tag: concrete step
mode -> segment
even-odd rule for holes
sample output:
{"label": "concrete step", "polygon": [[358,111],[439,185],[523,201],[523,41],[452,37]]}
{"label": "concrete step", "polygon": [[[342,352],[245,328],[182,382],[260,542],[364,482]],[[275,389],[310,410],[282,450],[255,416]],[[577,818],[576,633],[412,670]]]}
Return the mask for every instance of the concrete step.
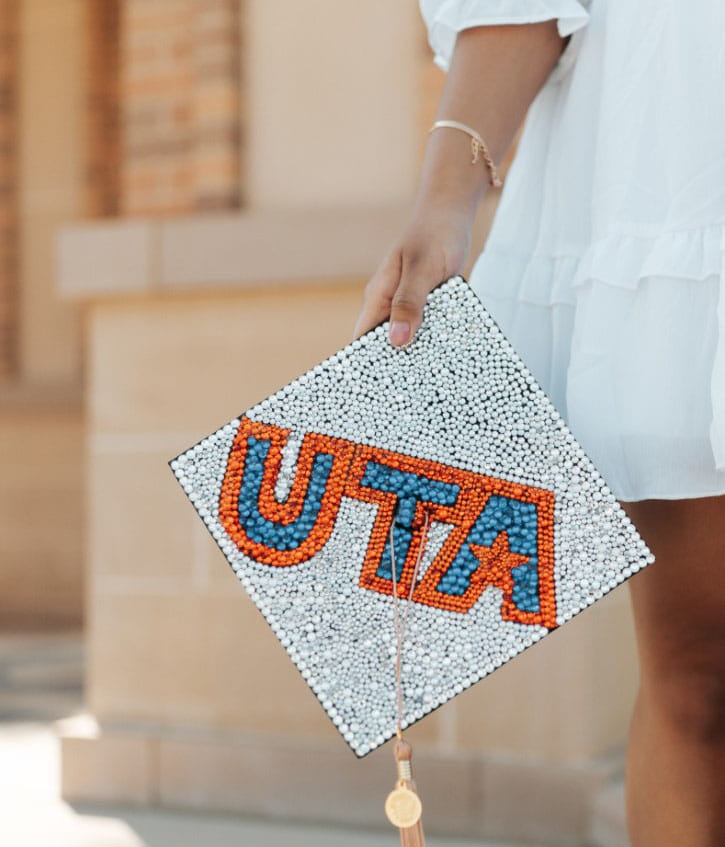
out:
{"label": "concrete step", "polygon": [[625,780],[621,778],[609,784],[599,792],[592,806],[592,810],[589,839],[592,847],[631,847],[626,828],[625,811]]}
{"label": "concrete step", "polygon": [[[227,815],[211,815],[166,809],[137,809],[114,806],[71,805],[62,801],[59,795],[59,743],[52,724],[27,722],[0,722],[0,793],[3,798],[3,813],[0,817],[0,845],[11,847],[340,847],[399,847],[399,835],[392,827],[378,830],[274,821]],[[474,840],[428,836],[427,847],[524,847],[520,845],[482,842]],[[542,847],[528,843],[525,847]]]}
{"label": "concrete step", "polygon": [[[59,768],[59,747],[54,720],[78,714],[82,710],[83,648],[80,634],[5,636],[0,638],[0,789],[7,812],[0,816],[0,844],[12,847],[126,847],[228,847],[276,847],[398,847],[398,834],[393,830],[370,830],[327,825],[321,826],[161,809],[132,809],[71,806],[60,799],[58,782]],[[615,779],[599,793],[594,804],[587,847],[629,847],[624,824],[624,785]],[[427,847],[523,847],[519,845],[428,835]],[[604,770],[616,776],[622,771],[621,755],[616,752]],[[542,847],[530,841],[525,847]]]}
{"label": "concrete step", "polygon": [[51,720],[76,713],[82,706],[84,649],[81,634],[76,632],[53,633],[1,634],[0,639],[0,721]]}

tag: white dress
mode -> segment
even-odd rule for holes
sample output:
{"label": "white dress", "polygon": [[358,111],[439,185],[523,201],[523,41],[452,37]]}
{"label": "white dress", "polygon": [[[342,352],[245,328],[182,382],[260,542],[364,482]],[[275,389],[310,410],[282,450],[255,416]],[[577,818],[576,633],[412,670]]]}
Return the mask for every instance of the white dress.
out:
{"label": "white dress", "polygon": [[725,0],[418,0],[437,65],[447,71],[458,31],[471,26],[557,19],[561,36],[573,34],[555,68],[531,105],[513,163],[509,170],[487,242],[468,280],[560,412],[616,496],[622,501],[699,497],[725,493],[725,82]]}

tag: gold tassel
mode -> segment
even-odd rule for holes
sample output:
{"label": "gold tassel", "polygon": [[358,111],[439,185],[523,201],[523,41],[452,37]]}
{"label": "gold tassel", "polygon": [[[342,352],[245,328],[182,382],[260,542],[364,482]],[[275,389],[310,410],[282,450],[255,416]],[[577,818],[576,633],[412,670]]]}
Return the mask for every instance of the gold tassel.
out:
{"label": "gold tassel", "polygon": [[399,828],[401,847],[425,847],[425,839],[421,820],[422,806],[412,774],[411,764],[412,752],[411,745],[399,734],[395,741],[394,752],[397,766],[398,776],[396,786],[389,794],[386,800],[385,809],[386,814],[391,823]]}

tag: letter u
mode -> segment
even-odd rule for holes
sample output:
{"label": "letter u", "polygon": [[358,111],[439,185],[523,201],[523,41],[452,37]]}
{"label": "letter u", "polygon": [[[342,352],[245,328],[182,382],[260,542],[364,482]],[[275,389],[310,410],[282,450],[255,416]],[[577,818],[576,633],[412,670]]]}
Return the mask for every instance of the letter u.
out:
{"label": "letter u", "polygon": [[288,496],[283,503],[276,499],[274,489],[281,464],[282,450],[291,430],[274,425],[253,421],[245,417],[241,423],[230,452],[219,501],[220,521],[241,552],[256,560],[275,566],[289,566],[306,562],[320,550],[332,533],[353,454],[356,446],[353,442],[313,432],[306,433],[300,446],[294,480]]}

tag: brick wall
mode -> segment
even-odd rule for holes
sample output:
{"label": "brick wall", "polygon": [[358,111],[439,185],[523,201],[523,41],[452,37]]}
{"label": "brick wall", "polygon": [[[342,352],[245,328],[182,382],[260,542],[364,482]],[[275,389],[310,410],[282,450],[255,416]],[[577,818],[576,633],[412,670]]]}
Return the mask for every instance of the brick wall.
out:
{"label": "brick wall", "polygon": [[120,169],[121,163],[120,148],[119,91],[120,69],[120,16],[122,0],[88,0],[88,83],[87,94],[88,146],[87,182],[88,194],[87,205],[89,214],[93,217],[112,216],[118,214],[120,207]]}
{"label": "brick wall", "polygon": [[17,230],[15,125],[16,121],[16,66],[17,32],[17,0],[1,0],[0,5],[0,379],[8,377],[15,372],[17,363],[17,260],[16,254]]}
{"label": "brick wall", "polygon": [[120,122],[121,128],[120,211],[125,214],[175,212],[240,206],[239,140],[240,106],[239,56],[240,52],[239,0],[122,0],[120,15]]}

